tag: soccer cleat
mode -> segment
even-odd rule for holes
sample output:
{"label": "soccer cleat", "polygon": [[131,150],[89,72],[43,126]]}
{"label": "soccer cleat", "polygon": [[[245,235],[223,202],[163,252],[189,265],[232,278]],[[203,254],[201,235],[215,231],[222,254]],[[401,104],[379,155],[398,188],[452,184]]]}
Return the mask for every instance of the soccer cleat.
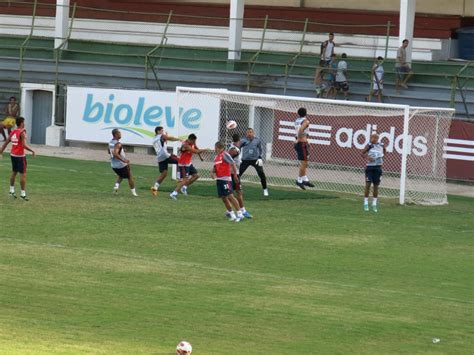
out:
{"label": "soccer cleat", "polygon": [[303,185],[307,186],[308,187],[315,187],[315,185],[308,181],[303,181]]}
{"label": "soccer cleat", "polygon": [[235,222],[237,223],[240,222],[244,219],[244,216],[237,216],[234,221]]}
{"label": "soccer cleat", "polygon": [[180,190],[182,194],[186,196],[188,195],[187,188],[186,186],[183,186]]}
{"label": "soccer cleat", "polygon": [[172,200],[173,198],[173,200],[177,201],[177,195],[173,194],[175,193],[170,193],[170,195],[169,195]]}
{"label": "soccer cleat", "polygon": [[231,218],[231,213],[227,211],[225,213],[225,217],[227,218]]}
{"label": "soccer cleat", "polygon": [[247,211],[243,213],[243,216],[246,218],[251,219],[252,217],[252,215]]}
{"label": "soccer cleat", "polygon": [[20,196],[21,199],[25,201],[29,201],[29,200],[28,196],[24,195],[25,196]]}
{"label": "soccer cleat", "polygon": [[16,199],[17,197],[15,193],[16,192],[10,192],[9,195],[11,198]]}
{"label": "soccer cleat", "polygon": [[263,191],[263,195],[266,197],[269,196],[268,189],[264,189]]}
{"label": "soccer cleat", "polygon": [[369,210],[369,205],[368,204],[364,204],[364,211],[368,212]]}
{"label": "soccer cleat", "polygon": [[228,220],[231,222],[235,222],[237,219],[238,218],[234,215],[231,215]]}
{"label": "soccer cleat", "polygon": [[377,205],[372,205],[372,208],[373,212],[378,212],[378,210]]}
{"label": "soccer cleat", "polygon": [[303,182],[300,182],[296,181],[296,185],[300,187],[302,190],[306,190],[305,185]]}
{"label": "soccer cleat", "polygon": [[158,188],[157,190],[154,186],[150,188],[150,190],[153,196],[157,196],[158,192]]}

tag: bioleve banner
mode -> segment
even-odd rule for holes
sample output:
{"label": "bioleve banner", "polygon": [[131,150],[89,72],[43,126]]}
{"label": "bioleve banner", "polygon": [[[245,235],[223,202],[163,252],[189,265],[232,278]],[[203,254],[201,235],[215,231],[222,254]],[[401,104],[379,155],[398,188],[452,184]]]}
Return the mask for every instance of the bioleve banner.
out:
{"label": "bioleve banner", "polygon": [[156,126],[162,126],[171,135],[185,139],[190,133],[197,134],[199,147],[212,147],[218,139],[218,128],[220,103],[219,99],[207,98],[201,101],[195,99],[192,106],[176,108],[176,92],[89,88],[68,86],[67,90],[66,131],[66,140],[106,143],[111,139],[111,131],[115,128],[119,128],[122,133],[122,143],[133,145],[151,145],[152,140],[155,135],[154,130]]}

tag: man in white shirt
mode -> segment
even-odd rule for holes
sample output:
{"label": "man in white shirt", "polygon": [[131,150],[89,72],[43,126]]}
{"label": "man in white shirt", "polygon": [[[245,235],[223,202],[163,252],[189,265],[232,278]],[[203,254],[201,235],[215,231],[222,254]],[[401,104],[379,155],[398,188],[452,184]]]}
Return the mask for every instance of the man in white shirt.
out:
{"label": "man in white shirt", "polygon": [[317,96],[320,97],[322,90],[322,84],[323,78],[322,71],[328,66],[331,61],[332,56],[334,53],[334,49],[336,45],[334,41],[334,33],[330,32],[328,40],[321,43],[320,58],[319,66],[317,67],[314,80],[316,87]]}
{"label": "man in white shirt", "polygon": [[343,99],[348,100],[349,87],[348,80],[348,71],[347,73],[348,67],[347,62],[344,60],[348,58],[347,57],[346,53],[343,53],[340,60],[338,61],[335,82],[335,98],[341,89],[345,97]]}

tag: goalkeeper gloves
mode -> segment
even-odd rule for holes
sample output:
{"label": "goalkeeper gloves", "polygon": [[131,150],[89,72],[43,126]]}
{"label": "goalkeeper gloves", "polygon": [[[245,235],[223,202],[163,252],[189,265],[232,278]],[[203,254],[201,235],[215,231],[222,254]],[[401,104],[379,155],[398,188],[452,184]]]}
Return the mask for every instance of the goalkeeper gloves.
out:
{"label": "goalkeeper gloves", "polygon": [[263,161],[260,157],[258,160],[257,158],[256,165],[259,166],[263,166]]}

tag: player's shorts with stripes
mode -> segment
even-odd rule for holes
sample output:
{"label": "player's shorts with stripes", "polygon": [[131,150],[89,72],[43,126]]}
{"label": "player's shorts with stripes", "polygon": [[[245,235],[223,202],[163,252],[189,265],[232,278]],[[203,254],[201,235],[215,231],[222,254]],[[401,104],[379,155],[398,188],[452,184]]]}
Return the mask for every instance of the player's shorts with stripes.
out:
{"label": "player's shorts with stripes", "polygon": [[366,183],[367,182],[368,182],[372,183],[377,186],[380,184],[381,180],[382,173],[382,169],[380,165],[376,166],[367,166],[365,170]]}
{"label": "player's shorts with stripes", "polygon": [[307,142],[298,142],[296,143],[295,143],[294,147],[297,153],[297,159],[301,161],[306,161],[308,160],[309,150],[309,146]]}
{"label": "player's shorts with stripes", "polygon": [[225,197],[230,195],[233,193],[232,182],[233,181],[217,180],[216,179],[217,193],[219,197]]}
{"label": "player's shorts with stripes", "polygon": [[27,168],[27,164],[26,157],[23,157],[11,156],[12,170],[14,172],[16,172],[22,174],[26,173]]}
{"label": "player's shorts with stripes", "polygon": [[193,164],[188,165],[190,166],[178,165],[177,174],[177,179],[180,180],[186,178],[195,174],[197,174],[197,171]]}
{"label": "player's shorts with stripes", "polygon": [[113,171],[121,178],[125,179],[129,179],[130,177],[130,168],[128,165],[122,168],[113,168]]}
{"label": "player's shorts with stripes", "polygon": [[178,164],[178,157],[175,155],[171,155],[165,160],[158,163],[159,168],[159,172],[161,173],[168,170],[168,165],[171,164]]}

